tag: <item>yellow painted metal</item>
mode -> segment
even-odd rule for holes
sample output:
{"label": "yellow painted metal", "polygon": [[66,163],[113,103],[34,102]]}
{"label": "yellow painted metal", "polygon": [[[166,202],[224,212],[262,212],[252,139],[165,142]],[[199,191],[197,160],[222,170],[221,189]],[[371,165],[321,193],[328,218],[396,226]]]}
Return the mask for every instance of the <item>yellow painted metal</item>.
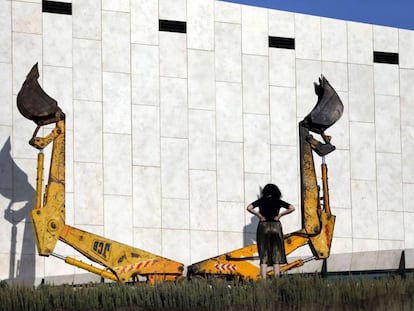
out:
{"label": "yellow painted metal", "polygon": [[104,269],[101,269],[89,264],[83,262],[72,257],[69,256],[65,258],[65,263],[72,265],[85,270],[101,276],[107,279],[110,279],[114,281],[118,281],[117,277],[111,272]]}
{"label": "yellow painted metal", "polygon": [[[35,207],[32,211],[31,215],[37,242],[38,253],[42,256],[49,256],[53,251],[55,247],[65,223],[65,131],[65,124],[64,120],[59,120],[50,134],[43,138],[37,137],[31,139],[31,144],[38,149],[44,149],[49,143],[53,142],[53,146],[48,181],[43,200],[43,204],[42,208]],[[43,162],[42,157],[40,157],[37,170],[37,177],[42,176],[43,166]],[[42,189],[37,189],[36,196],[36,202],[39,202],[42,195]]]}
{"label": "yellow painted metal", "polygon": [[42,150],[38,153],[37,162],[37,171],[36,188],[35,207],[33,208],[38,209],[40,209],[41,208],[42,200],[43,178],[43,174],[44,156],[43,150]]}

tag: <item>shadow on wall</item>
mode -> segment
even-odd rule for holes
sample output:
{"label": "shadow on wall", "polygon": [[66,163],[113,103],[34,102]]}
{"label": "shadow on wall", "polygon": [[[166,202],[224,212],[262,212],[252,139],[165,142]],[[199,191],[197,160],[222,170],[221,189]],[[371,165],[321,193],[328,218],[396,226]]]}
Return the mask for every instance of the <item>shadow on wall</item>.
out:
{"label": "shadow on wall", "polygon": [[[10,235],[11,239],[10,250],[9,279],[11,281],[28,285],[33,285],[35,281],[35,246],[34,235],[31,222],[30,212],[35,202],[35,190],[29,183],[27,174],[17,165],[11,156],[11,145],[9,137],[0,151],[0,166],[6,167],[11,166],[10,174],[12,174],[11,181],[12,185],[9,185],[8,189],[4,189],[0,186],[0,194],[10,201],[4,212],[4,217],[11,225],[11,231]],[[18,230],[23,230],[23,234],[19,234]],[[21,249],[17,250],[17,245],[21,245]],[[18,226],[19,222],[23,225]]]}
{"label": "shadow on wall", "polygon": [[[256,232],[258,224],[258,219],[256,216],[252,215],[250,223],[245,225],[243,229],[243,238],[244,236],[243,247],[248,246],[256,243]],[[259,188],[259,194],[257,194],[257,199],[261,198],[262,188],[260,185]],[[249,204],[253,202],[252,200]]]}

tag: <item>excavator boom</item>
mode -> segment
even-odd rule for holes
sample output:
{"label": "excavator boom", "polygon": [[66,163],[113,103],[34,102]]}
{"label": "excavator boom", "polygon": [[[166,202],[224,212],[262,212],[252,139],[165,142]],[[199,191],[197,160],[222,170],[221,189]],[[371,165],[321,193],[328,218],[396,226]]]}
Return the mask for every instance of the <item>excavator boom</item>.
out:
{"label": "excavator boom", "polygon": [[[330,142],[330,137],[325,134],[325,130],[337,122],[343,113],[343,105],[338,95],[325,77],[321,76],[317,85],[315,82],[315,92],[318,96],[317,103],[313,109],[299,124],[300,162],[301,196],[302,228],[295,232],[284,235],[284,243],[286,255],[290,254],[298,248],[308,245],[312,251],[313,257],[296,260],[280,267],[281,272],[299,267],[311,260],[323,259],[329,257],[335,222],[335,217],[331,212],[329,197],[327,166],[325,162],[325,156],[336,149]],[[236,277],[255,280],[259,278],[258,253],[256,244],[252,244],[242,248],[211,258],[193,264],[188,267],[189,276],[209,276]],[[322,157],[321,169],[323,198],[320,197],[320,188],[317,180],[313,152]],[[318,141],[310,133],[312,132],[318,134],[322,137],[322,141]]]}
{"label": "excavator boom", "polygon": [[[148,282],[152,283],[165,280],[175,280],[182,277],[184,267],[183,264],[131,246],[91,233],[66,225],[65,220],[65,115],[58,106],[56,101],[47,95],[41,88],[37,80],[39,76],[37,64],[35,64],[29,73],[17,97],[17,106],[22,115],[36,123],[37,127],[29,143],[34,147],[39,150],[38,159],[35,206],[31,213],[37,244],[38,254],[42,256],[54,256],[62,259],[67,263],[115,281],[122,282],[133,280],[140,276],[146,277]],[[53,252],[58,241],[62,241],[102,267],[93,266],[71,257],[63,256]],[[43,177],[44,155],[42,150],[52,143],[52,151],[50,163],[49,175],[45,191],[42,183]],[[55,122],[55,128],[45,137],[36,136],[40,127]]]}

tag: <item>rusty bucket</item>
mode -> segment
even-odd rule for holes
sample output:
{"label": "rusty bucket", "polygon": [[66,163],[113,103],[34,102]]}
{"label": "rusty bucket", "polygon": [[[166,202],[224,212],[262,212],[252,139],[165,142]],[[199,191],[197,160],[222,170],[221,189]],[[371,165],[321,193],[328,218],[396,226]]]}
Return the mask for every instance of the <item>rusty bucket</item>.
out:
{"label": "rusty bucket", "polygon": [[20,113],[25,117],[35,122],[39,126],[57,122],[58,121],[64,119],[64,114],[58,106],[57,101],[46,94],[38,83],[39,74],[38,69],[38,64],[36,63],[29,72],[17,96],[17,106]]}
{"label": "rusty bucket", "polygon": [[334,89],[323,75],[319,79],[319,84],[315,83],[314,82],[315,92],[318,96],[317,103],[313,109],[304,119],[301,123],[301,125],[307,128],[311,131],[321,134],[328,128],[338,121],[342,115],[344,107],[338,95]]}

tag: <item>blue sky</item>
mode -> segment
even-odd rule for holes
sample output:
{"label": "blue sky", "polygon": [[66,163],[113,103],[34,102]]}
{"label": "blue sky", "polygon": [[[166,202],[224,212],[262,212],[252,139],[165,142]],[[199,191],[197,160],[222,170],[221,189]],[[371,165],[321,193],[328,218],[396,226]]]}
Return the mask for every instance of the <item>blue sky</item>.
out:
{"label": "blue sky", "polygon": [[339,19],[400,28],[414,30],[414,0],[224,0],[224,1],[269,8],[287,11],[334,18]]}

